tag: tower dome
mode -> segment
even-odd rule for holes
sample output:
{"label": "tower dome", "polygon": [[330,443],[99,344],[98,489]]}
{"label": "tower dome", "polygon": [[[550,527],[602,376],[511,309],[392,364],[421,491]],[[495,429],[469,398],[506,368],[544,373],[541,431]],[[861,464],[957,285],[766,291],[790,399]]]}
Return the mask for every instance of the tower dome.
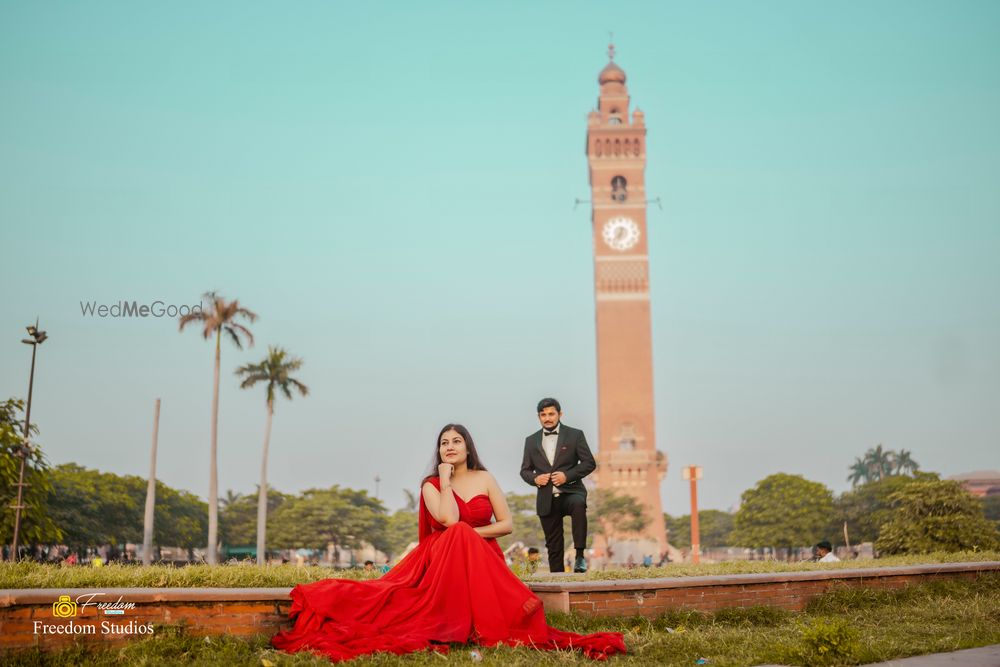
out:
{"label": "tower dome", "polygon": [[624,84],[626,81],[626,73],[617,64],[611,61],[602,69],[599,75],[599,84],[603,85],[607,83],[619,83]]}

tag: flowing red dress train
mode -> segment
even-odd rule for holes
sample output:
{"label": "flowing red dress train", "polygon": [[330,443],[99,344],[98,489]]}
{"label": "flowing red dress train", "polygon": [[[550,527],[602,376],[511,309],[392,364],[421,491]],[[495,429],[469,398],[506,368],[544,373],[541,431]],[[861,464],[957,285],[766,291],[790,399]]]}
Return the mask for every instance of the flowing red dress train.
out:
{"label": "flowing red dress train", "polygon": [[[493,514],[489,498],[484,493],[465,502],[456,496],[461,521],[446,529],[432,517],[420,499],[419,546],[380,579],[370,580],[327,579],[293,588],[290,614],[295,626],[272,637],[272,646],[288,652],[309,651],[320,653],[337,662],[380,651],[402,654],[430,648],[447,651],[447,643],[473,643],[488,647],[499,644],[531,646],[540,649],[578,649],[591,658],[601,660],[626,650],[621,633],[600,633],[581,635],[548,627],[540,600],[508,567],[495,540],[482,538],[472,527],[488,525]],[[429,479],[438,487],[438,477]]]}

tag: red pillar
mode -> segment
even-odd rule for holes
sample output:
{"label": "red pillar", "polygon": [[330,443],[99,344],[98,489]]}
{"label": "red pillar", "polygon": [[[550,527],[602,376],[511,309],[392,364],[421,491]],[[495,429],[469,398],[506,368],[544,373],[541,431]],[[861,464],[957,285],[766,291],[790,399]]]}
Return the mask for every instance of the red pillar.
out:
{"label": "red pillar", "polygon": [[700,546],[699,523],[697,497],[697,480],[701,478],[702,474],[702,467],[692,465],[684,468],[683,474],[684,478],[689,480],[690,484],[691,508],[691,555],[692,563],[696,564],[700,563]]}

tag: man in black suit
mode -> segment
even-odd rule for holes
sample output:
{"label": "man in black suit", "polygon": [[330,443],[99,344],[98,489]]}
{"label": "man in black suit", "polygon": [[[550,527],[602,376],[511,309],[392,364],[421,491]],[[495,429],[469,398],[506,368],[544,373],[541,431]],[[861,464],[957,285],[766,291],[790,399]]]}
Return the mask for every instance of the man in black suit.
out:
{"label": "man in black suit", "polygon": [[545,398],[538,403],[537,412],[542,428],[526,438],[520,475],[527,483],[537,488],[536,508],[544,531],[551,572],[564,572],[563,517],[571,516],[575,552],[574,572],[586,572],[586,562],[584,555],[587,533],[586,501],[587,491],[582,480],[597,467],[582,431],[561,423],[562,410],[559,402],[553,398]]}

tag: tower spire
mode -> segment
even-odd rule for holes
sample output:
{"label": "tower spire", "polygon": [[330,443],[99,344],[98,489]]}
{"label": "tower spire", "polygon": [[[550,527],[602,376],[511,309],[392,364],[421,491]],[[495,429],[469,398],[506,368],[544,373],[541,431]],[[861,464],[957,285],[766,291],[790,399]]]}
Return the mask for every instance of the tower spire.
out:
{"label": "tower spire", "polygon": [[609,38],[608,53],[609,61],[613,61],[615,54],[615,47],[613,37],[613,32],[609,31]]}

